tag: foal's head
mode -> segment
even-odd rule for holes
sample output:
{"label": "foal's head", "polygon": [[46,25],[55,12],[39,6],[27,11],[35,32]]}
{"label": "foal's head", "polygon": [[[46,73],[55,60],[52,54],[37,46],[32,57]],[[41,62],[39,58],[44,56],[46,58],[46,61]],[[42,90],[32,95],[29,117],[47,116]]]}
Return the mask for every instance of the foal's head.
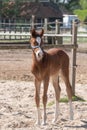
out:
{"label": "foal's head", "polygon": [[31,47],[38,62],[39,61],[43,58],[44,53],[42,47],[41,49],[42,42],[43,44],[42,38],[44,31],[42,28],[41,32],[36,32],[34,28],[31,32],[31,37],[30,41]]}

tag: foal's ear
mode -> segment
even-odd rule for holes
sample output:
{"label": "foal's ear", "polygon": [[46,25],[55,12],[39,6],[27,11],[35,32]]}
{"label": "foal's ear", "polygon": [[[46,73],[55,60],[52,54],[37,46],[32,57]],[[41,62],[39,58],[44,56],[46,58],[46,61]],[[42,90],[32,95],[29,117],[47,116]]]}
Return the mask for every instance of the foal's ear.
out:
{"label": "foal's ear", "polygon": [[40,33],[41,38],[42,37],[44,33],[44,29],[42,29]]}
{"label": "foal's ear", "polygon": [[37,36],[36,35],[36,33],[35,29],[32,29],[30,32],[33,37]]}

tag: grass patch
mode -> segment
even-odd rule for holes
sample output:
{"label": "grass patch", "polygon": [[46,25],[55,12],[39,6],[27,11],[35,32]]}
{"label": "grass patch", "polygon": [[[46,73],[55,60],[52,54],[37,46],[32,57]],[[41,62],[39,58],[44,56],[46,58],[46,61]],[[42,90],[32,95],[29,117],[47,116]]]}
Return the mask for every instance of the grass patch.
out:
{"label": "grass patch", "polygon": [[48,103],[48,105],[49,107],[55,104],[55,101],[52,101]]}
{"label": "grass patch", "polygon": [[[72,99],[72,101],[79,101],[83,102],[86,101],[82,98],[77,96],[73,96]],[[61,102],[67,103],[68,101],[68,97],[63,97],[65,98],[61,98],[60,101]]]}
{"label": "grass patch", "polygon": [[85,100],[82,98],[77,96],[73,96],[72,99],[74,101],[80,101],[84,102]]}
{"label": "grass patch", "polygon": [[[72,101],[79,101],[84,102],[86,101],[82,98],[77,96],[73,96],[72,99]],[[60,99],[60,102],[64,103],[68,103],[68,97],[64,97]],[[52,101],[48,103],[48,105],[49,107],[55,104],[55,101]]]}
{"label": "grass patch", "polygon": [[68,102],[68,98],[66,97],[64,97],[60,99],[60,102],[67,103]]}

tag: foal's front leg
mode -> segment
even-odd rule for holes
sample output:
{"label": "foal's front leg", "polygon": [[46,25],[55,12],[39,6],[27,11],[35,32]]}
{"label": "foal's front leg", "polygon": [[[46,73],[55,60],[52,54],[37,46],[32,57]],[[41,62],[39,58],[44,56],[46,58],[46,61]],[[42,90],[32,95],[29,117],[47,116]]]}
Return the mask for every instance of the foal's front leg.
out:
{"label": "foal's front leg", "polygon": [[36,79],[35,80],[35,90],[36,88],[35,93],[35,98],[37,110],[37,119],[36,124],[39,125],[41,124],[40,119],[41,118],[40,111],[40,89],[41,81],[40,81]]}
{"label": "foal's front leg", "polygon": [[44,81],[43,82],[44,86],[43,97],[43,103],[44,109],[43,120],[42,125],[46,125],[46,121],[47,117],[46,114],[46,110],[47,98],[47,93],[49,82],[49,77],[45,77]]}

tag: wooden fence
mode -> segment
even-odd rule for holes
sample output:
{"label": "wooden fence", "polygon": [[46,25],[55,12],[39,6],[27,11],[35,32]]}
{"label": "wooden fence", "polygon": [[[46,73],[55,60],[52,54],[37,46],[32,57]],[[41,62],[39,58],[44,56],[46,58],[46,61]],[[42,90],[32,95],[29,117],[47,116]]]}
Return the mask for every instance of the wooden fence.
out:
{"label": "wooden fence", "polygon": [[[63,38],[71,38],[72,36],[71,31],[72,33],[72,27],[69,29],[62,27],[64,26],[59,26],[63,23],[61,23],[57,20],[54,22],[52,22],[48,23],[46,18],[45,21],[43,24],[40,24],[32,22],[32,24],[16,23],[0,23],[0,42],[4,41],[3,42],[6,40],[10,42],[11,40],[14,41],[12,40],[17,41],[19,40],[24,41],[28,41],[30,36],[30,32],[29,34],[31,28],[35,27],[34,26],[38,28],[36,29],[39,29],[43,27],[45,31],[45,37],[48,37],[44,39],[47,40],[51,41],[51,43],[55,44],[53,43],[62,44],[63,42]],[[79,33],[77,33],[77,38],[87,38],[87,32],[83,33],[85,34]]]}
{"label": "wooden fence", "polygon": [[[75,87],[76,71],[76,61],[77,47],[78,47],[77,42],[77,37],[87,37],[87,34],[83,35],[81,34],[77,35],[77,28],[78,26],[76,22],[74,20],[72,24],[72,29],[69,34],[66,34],[66,32],[64,33],[60,33],[60,25],[58,21],[59,20],[56,20],[55,31],[54,29],[52,34],[50,30],[48,34],[48,29],[47,29],[48,27],[47,20],[45,20],[45,27],[44,25],[45,32],[44,37],[45,41],[46,41],[48,37],[52,38],[52,43],[56,42],[54,43],[56,44],[52,44],[51,47],[54,46],[56,46],[64,48],[70,48],[72,52],[72,62],[71,69],[72,67],[71,74],[72,75],[71,82],[73,91],[73,95],[75,95]],[[13,30],[9,31],[7,30],[5,31],[1,30],[0,33],[1,43],[4,37],[4,39],[11,39],[13,38],[14,40],[14,38],[16,39],[18,38],[19,40],[23,39],[23,40],[28,38],[29,40],[30,35],[29,31],[27,32],[24,31],[24,28],[22,28],[20,33],[20,31],[11,31]],[[71,44],[61,44],[62,42],[62,38],[65,37],[70,37],[71,39]],[[34,23],[31,25],[34,26]],[[29,26],[28,29],[30,29]],[[6,47],[6,44],[5,45]]]}

